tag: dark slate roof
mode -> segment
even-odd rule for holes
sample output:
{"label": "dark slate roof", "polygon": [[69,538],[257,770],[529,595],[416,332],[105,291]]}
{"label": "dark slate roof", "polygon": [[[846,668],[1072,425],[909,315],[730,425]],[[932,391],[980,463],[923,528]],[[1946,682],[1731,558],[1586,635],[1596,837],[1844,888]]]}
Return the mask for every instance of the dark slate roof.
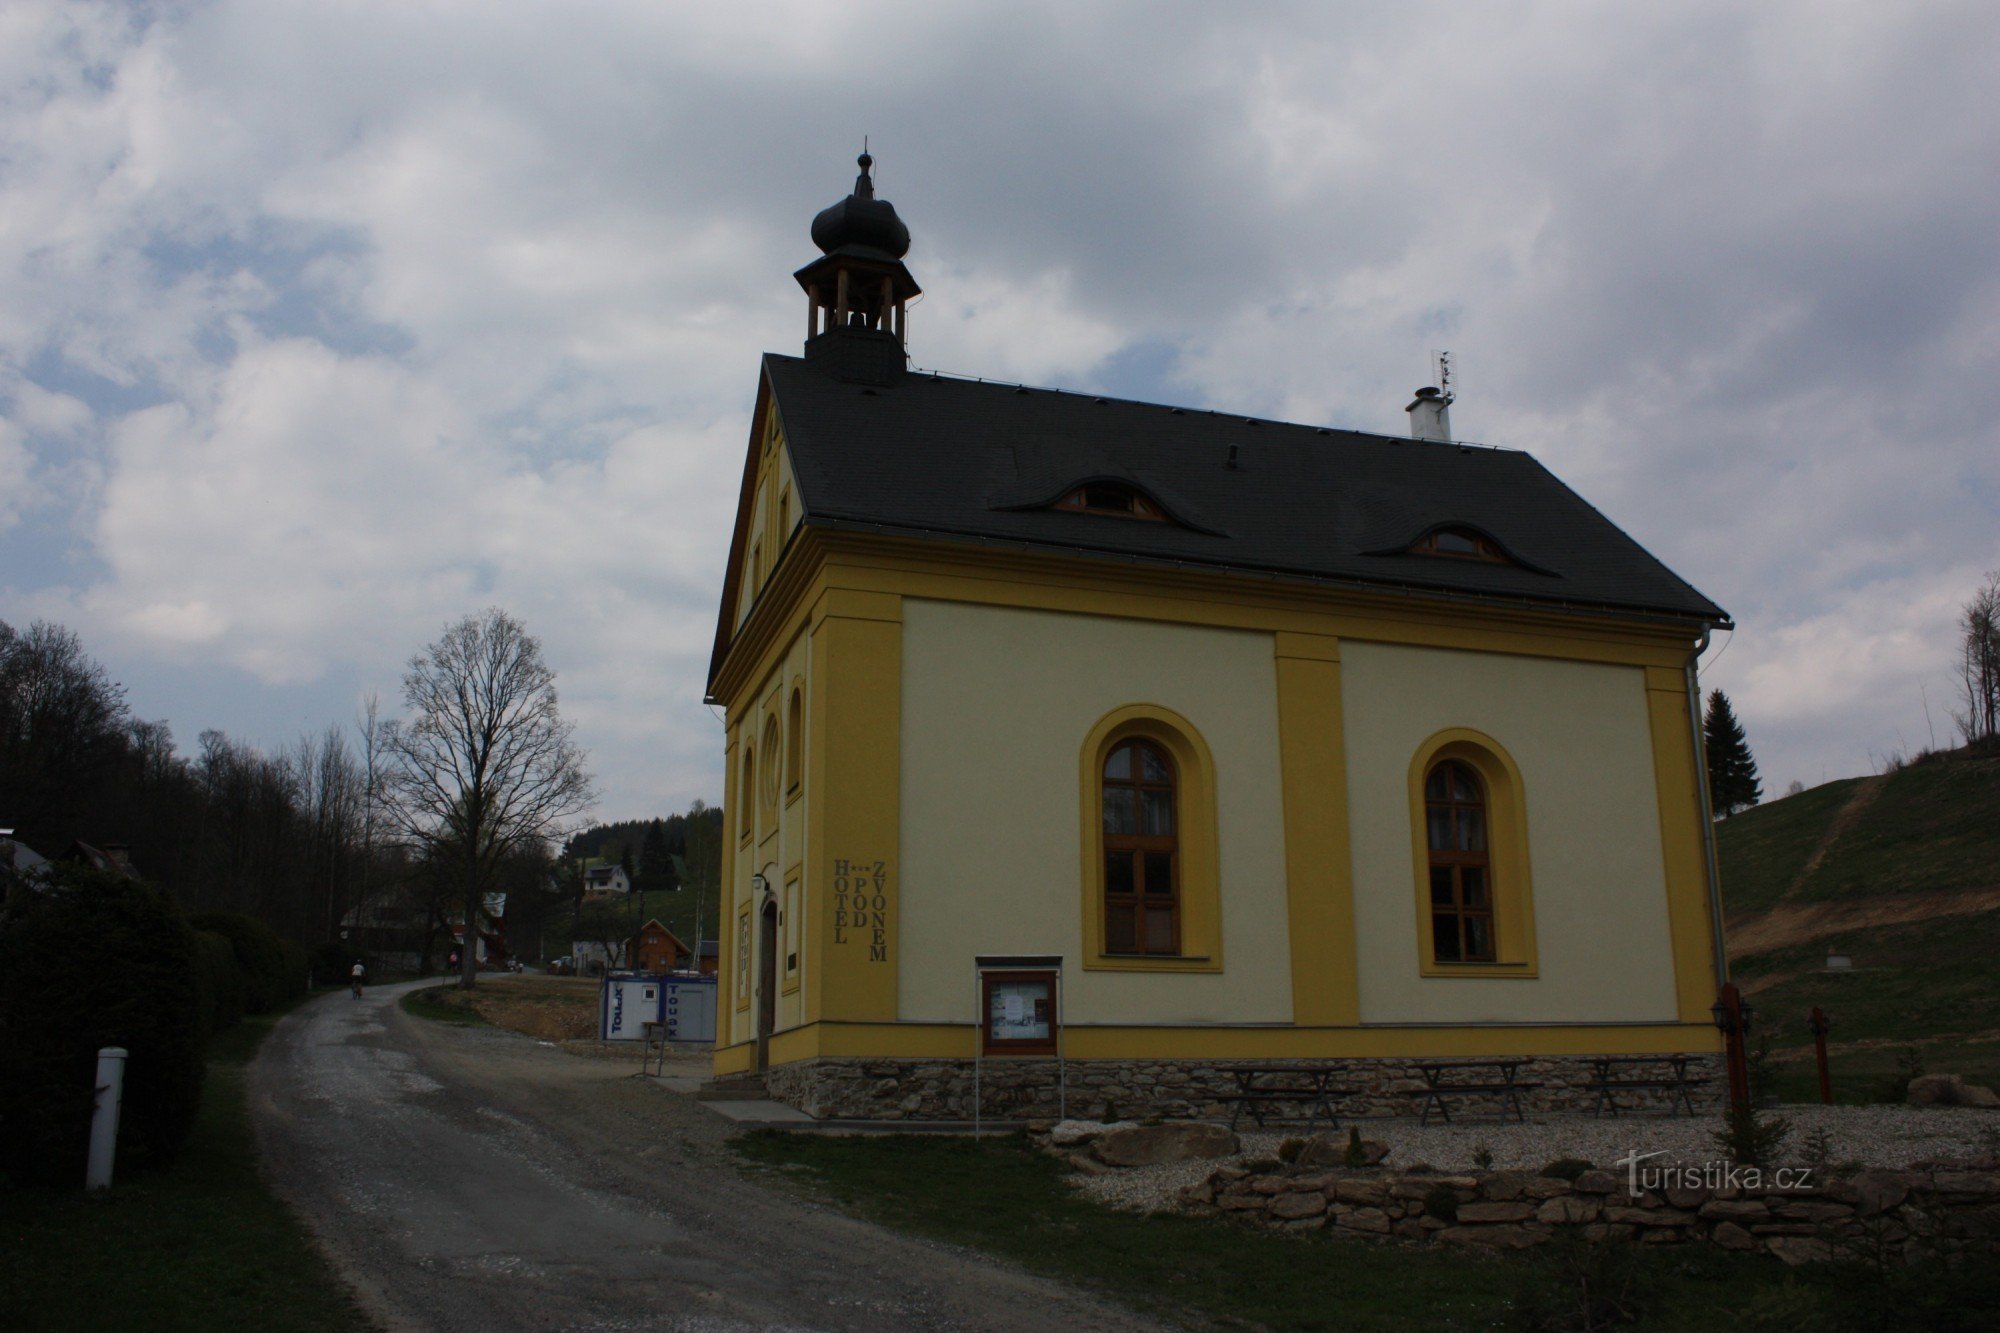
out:
{"label": "dark slate roof", "polygon": [[[1662,615],[1727,624],[1726,613],[1683,581],[1525,453],[1276,422],[1064,392],[916,373],[889,387],[848,384],[797,358],[768,355],[764,362],[791,453],[802,515],[809,524],[1020,546],[1229,571]],[[1153,499],[1175,522],[1153,522],[1048,509],[1080,482],[1109,479],[1124,482]],[[1449,523],[1486,534],[1520,562],[1518,567],[1404,553],[1422,535]]]}

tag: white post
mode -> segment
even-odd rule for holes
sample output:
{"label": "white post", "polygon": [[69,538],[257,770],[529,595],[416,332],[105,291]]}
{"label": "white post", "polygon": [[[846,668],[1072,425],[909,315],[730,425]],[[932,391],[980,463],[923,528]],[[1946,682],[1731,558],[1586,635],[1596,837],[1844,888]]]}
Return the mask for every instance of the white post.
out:
{"label": "white post", "polygon": [[96,1073],[96,1098],[91,1130],[86,1176],[86,1189],[92,1191],[108,1188],[112,1182],[121,1105],[124,1068],[128,1053],[124,1048],[100,1048]]}

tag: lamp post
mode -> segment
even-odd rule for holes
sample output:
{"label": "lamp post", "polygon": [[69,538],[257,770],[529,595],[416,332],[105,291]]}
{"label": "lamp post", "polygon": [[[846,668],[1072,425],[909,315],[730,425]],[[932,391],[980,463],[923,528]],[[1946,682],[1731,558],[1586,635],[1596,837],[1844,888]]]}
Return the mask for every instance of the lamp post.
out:
{"label": "lamp post", "polygon": [[1734,983],[1724,983],[1717,1001],[1710,1009],[1715,1025],[1725,1037],[1725,1057],[1732,1109],[1739,1112],[1746,1111],[1750,1104],[1745,1038],[1754,1012]]}

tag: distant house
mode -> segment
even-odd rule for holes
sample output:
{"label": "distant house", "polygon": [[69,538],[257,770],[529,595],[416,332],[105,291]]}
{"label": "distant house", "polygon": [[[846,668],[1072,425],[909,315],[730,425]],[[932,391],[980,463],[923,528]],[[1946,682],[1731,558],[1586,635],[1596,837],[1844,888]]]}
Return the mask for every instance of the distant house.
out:
{"label": "distant house", "polygon": [[141,878],[131,862],[128,846],[121,844],[109,844],[99,847],[78,840],[72,842],[59,859],[66,862],[81,864],[91,869],[131,879]]}
{"label": "distant house", "polygon": [[718,971],[719,941],[713,939],[701,940],[698,949],[698,958],[697,969],[700,975],[707,976],[716,975]]}
{"label": "distant house", "polygon": [[631,953],[634,969],[641,971],[666,972],[680,970],[693,955],[692,951],[670,930],[655,918],[643,925],[637,936]]}
{"label": "distant house", "polygon": [[586,893],[606,893],[629,894],[631,890],[631,882],[621,864],[594,861],[586,864],[584,871],[584,889]]}
{"label": "distant house", "polygon": [[0,902],[4,902],[10,887],[15,883],[40,874],[49,863],[47,859],[12,837],[13,829],[0,829]]}

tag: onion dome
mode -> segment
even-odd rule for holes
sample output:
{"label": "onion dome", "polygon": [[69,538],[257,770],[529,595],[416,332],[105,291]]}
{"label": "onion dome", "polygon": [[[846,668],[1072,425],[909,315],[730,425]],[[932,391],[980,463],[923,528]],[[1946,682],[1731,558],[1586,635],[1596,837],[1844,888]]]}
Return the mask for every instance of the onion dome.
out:
{"label": "onion dome", "polygon": [[909,251],[910,233],[888,201],[876,199],[870,173],[874,159],[865,151],[856,159],[860,170],[851,194],[817,214],[811,225],[811,238],[822,252],[867,253],[898,261]]}

